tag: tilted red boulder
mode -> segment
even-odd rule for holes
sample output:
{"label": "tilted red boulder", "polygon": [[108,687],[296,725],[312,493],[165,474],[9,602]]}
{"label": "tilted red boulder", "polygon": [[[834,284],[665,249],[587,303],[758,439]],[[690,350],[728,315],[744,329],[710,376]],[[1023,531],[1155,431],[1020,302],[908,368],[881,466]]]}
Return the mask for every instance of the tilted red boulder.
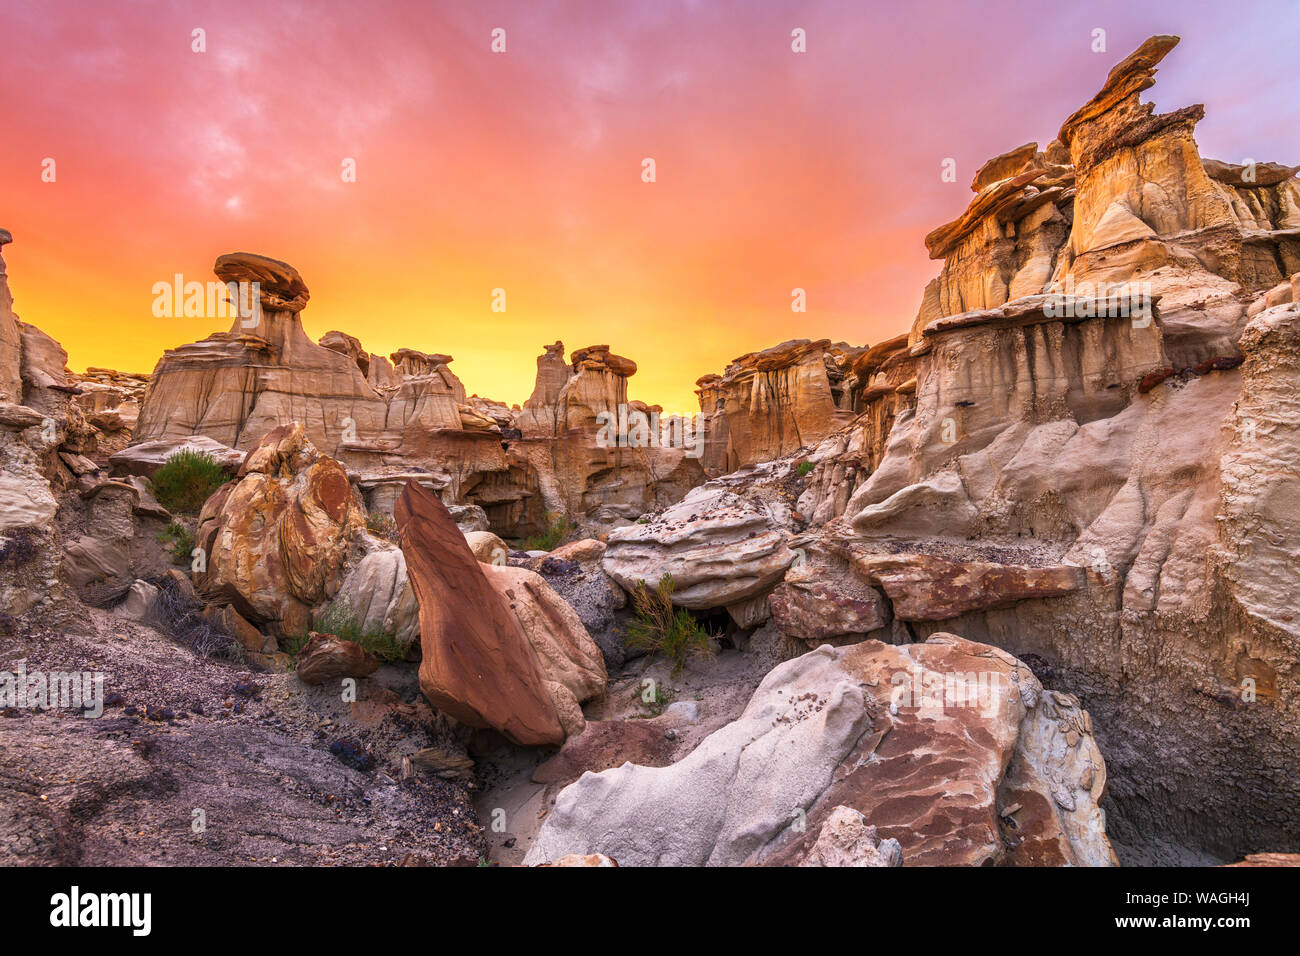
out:
{"label": "tilted red boulder", "polygon": [[539,576],[509,568],[512,574],[487,574],[508,569],[489,568],[479,563],[445,505],[435,493],[411,480],[396,503],[395,516],[409,577],[419,605],[422,658],[419,673],[421,690],[434,706],[470,727],[495,728],[520,745],[555,745],[586,725],[578,702],[603,691],[606,680],[603,658],[578,618]]}

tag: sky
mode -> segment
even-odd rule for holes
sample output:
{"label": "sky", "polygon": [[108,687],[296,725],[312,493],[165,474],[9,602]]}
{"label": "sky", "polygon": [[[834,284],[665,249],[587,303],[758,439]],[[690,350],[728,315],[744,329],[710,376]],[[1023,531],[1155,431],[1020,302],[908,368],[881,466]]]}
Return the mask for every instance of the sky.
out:
{"label": "sky", "polygon": [[[312,292],[302,321],[313,338],[339,328],[379,355],[404,347],[446,354],[469,392],[516,404],[529,397],[543,344],[605,345],[639,363],[629,394],[672,411],[696,411],[694,381],[742,354],[801,337],[871,345],[906,330],[939,263],[927,259],[923,235],[965,210],[972,175],[987,158],[1029,141],[1050,142],[1064,119],[1099,89],[1111,67],[1155,32],[1182,36],[1147,95],[1161,111],[1205,103],[1197,138],[1205,157],[1300,163],[1300,0],[1222,2],[870,2],[441,0],[141,2],[0,2],[0,225],[15,236],[4,250],[17,314],[60,340],[75,371],[91,366],[150,372],[164,350],[229,328],[229,320],[153,317],[154,284],[177,275],[205,283],[219,254],[257,252],[294,264]],[[955,159],[957,183],[941,181],[942,163]],[[805,290],[806,312],[791,311],[793,289]],[[805,31],[806,53],[791,50],[794,29]],[[1093,52],[1095,30],[1105,30],[1106,52]],[[642,181],[645,159],[654,159],[655,182]],[[495,289],[505,289],[505,312],[493,311]],[[505,53],[491,50],[496,29],[504,30]]]}

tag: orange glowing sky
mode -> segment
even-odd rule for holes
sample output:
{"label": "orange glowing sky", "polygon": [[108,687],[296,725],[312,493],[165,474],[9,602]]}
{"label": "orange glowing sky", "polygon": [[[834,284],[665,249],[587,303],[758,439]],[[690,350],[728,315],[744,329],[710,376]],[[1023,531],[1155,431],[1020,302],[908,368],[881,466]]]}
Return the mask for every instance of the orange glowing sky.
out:
{"label": "orange glowing sky", "polygon": [[[229,323],[151,317],[152,285],[176,274],[206,282],[216,256],[240,249],[292,262],[312,289],[303,322],[312,337],[340,328],[383,355],[401,346],[450,354],[467,390],[515,404],[529,395],[542,345],[562,338],[568,350],[600,342],[639,362],[631,397],[693,412],[695,379],[743,353],[797,337],[873,343],[906,329],[937,263],[927,260],[922,236],[966,207],[972,174],[986,158],[1030,140],[1050,141],[1064,118],[1099,89],[1109,68],[1153,32],[1184,36],[1149,95],[1161,110],[1205,102],[1198,140],[1207,157],[1300,162],[1296,2],[1256,3],[1226,18],[1219,3],[985,3],[543,2],[409,2],[29,3],[7,0],[0,12],[0,222],[16,239],[5,251],[17,313],[61,341],[75,370],[94,365],[149,372],[164,349],[201,338]],[[808,313],[790,311],[792,288],[807,289]],[[940,182],[940,162],[956,159],[958,183]],[[807,53],[790,51],[792,28],[807,30]],[[492,289],[506,289],[508,312],[490,312]],[[507,53],[489,51],[494,27],[506,29]],[[1107,29],[1108,53],[1090,51],[1095,27]],[[656,159],[658,182],[641,182],[642,158]],[[206,53],[191,52],[193,29],[206,30]],[[56,160],[56,182],[41,182],[44,158]],[[341,163],[356,159],[357,182],[342,181]]]}

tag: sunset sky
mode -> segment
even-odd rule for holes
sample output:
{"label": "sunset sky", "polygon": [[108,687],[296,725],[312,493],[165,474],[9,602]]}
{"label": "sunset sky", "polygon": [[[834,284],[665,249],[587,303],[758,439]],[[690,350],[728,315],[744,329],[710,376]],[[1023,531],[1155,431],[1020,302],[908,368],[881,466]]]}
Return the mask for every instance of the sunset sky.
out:
{"label": "sunset sky", "polygon": [[[467,390],[515,404],[529,395],[541,346],[562,338],[567,350],[602,342],[639,363],[631,397],[694,412],[694,380],[743,353],[797,337],[871,344],[906,329],[938,264],[927,259],[922,236],[965,209],[972,174],[989,157],[1030,140],[1051,141],[1064,118],[1097,91],[1110,68],[1154,32],[1182,35],[1148,95],[1161,111],[1205,102],[1197,139],[1206,157],[1300,163],[1300,3],[1286,2],[918,2],[601,2],[381,0],[366,2],[3,2],[0,6],[0,223],[16,240],[4,249],[17,313],[61,341],[72,365],[150,372],[164,349],[208,336],[220,323],[152,317],[152,286],[175,275],[206,282],[220,253],[259,252],[296,265],[312,292],[303,320],[312,337],[340,328],[382,355],[401,347],[448,353]],[[958,183],[940,182],[943,158],[957,160]],[[791,312],[792,288],[807,289],[808,312]],[[490,311],[493,288],[507,290],[507,312]],[[791,52],[793,28],[807,31],[807,53]],[[507,53],[491,53],[491,31],[505,29]],[[1093,29],[1107,30],[1107,53],[1091,52]],[[641,182],[643,158],[656,160],[657,182]],[[191,51],[193,29],[206,30],[206,53]],[[41,182],[43,159],[55,159],[56,182]],[[344,159],[356,159],[356,183],[341,179]]]}

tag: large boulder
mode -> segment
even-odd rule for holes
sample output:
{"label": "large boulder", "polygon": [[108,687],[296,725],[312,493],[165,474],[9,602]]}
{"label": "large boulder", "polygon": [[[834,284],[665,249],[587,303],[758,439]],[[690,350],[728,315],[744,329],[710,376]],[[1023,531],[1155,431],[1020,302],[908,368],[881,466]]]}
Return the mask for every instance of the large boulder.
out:
{"label": "large boulder", "polygon": [[307,644],[297,653],[296,670],[297,676],[306,684],[316,685],[343,678],[359,678],[366,677],[378,670],[379,662],[375,657],[356,643],[333,635],[311,632]]}
{"label": "large boulder", "polygon": [[495,728],[520,745],[554,745],[581,731],[585,723],[578,703],[603,691],[606,679],[602,657],[574,612],[557,597],[539,576],[526,571],[480,564],[439,496],[412,481],[398,500],[395,514],[410,579],[419,605],[422,657],[419,673],[421,690],[434,706],[470,727]]}
{"label": "large boulder", "polygon": [[671,575],[674,583],[673,602],[679,606],[699,610],[733,606],[767,594],[781,579],[796,556],[787,546],[787,536],[766,508],[722,487],[710,484],[697,489],[647,522],[628,526],[611,531],[601,567],[621,586],[632,593],[642,581],[654,588],[665,575]]}
{"label": "large boulder", "polygon": [[397,545],[364,532],[358,535],[354,554],[346,565],[336,598],[352,609],[362,633],[382,633],[391,637],[400,646],[408,649],[420,641],[419,607],[408,577],[405,558]]}
{"label": "large boulder", "polygon": [[863,581],[880,587],[891,602],[894,615],[904,621],[939,621],[953,618],[970,611],[1008,606],[1026,600],[1059,597],[1078,590],[1085,585],[1085,572],[1080,566],[1050,565],[1039,567],[983,561],[959,561],[923,553],[877,553],[864,546],[849,546],[851,568]]}
{"label": "large boulder", "polygon": [[603,694],[607,681],[607,673],[602,653],[589,634],[575,609],[556,593],[541,575],[526,568],[485,564],[482,569],[487,580],[499,597],[513,613],[539,662],[549,692],[566,735],[580,733],[586,724],[579,703]]}
{"label": "large boulder", "polygon": [[1001,650],[950,635],[936,635],[924,644],[895,646],[869,641],[837,649],[825,646],[772,669],[737,720],[712,734],[679,763],[659,768],[631,764],[584,776],[563,790],[524,859],[529,864],[545,862],[572,853],[604,852],[624,865],[684,865],[797,864],[836,861],[832,845],[846,846],[845,821],[844,807],[856,812],[874,851],[893,856],[881,841],[897,841],[904,865],[1115,864],[1098,804],[1105,787],[1105,765],[1076,699],[1044,690],[1027,667]]}
{"label": "large boulder", "polygon": [[227,601],[254,623],[277,623],[285,633],[306,633],[309,609],[337,595],[342,569],[353,538],[365,527],[364,513],[354,498],[345,470],[336,460],[320,454],[309,439],[302,423],[292,422],[269,431],[250,452],[236,481],[226,484],[210,497],[201,511],[195,540],[206,556],[206,569],[195,574],[196,587],[209,599]]}

